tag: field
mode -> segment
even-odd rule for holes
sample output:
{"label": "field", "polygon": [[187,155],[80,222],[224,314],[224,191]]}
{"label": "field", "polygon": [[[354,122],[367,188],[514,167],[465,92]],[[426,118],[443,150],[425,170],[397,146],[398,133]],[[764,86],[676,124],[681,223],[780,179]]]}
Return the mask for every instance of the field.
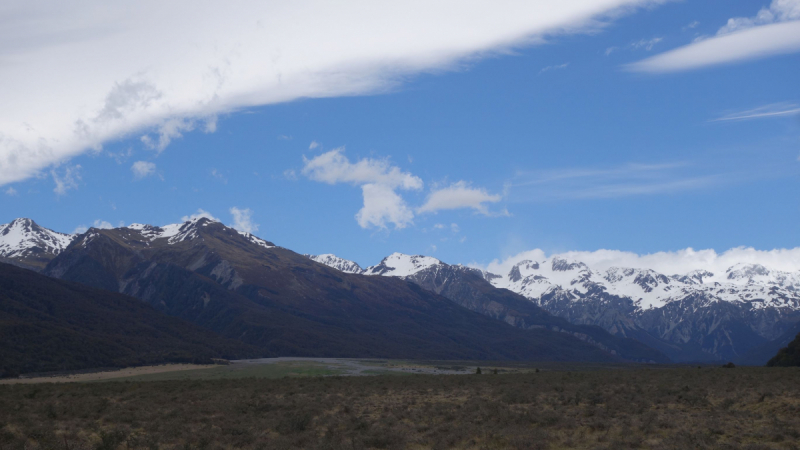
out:
{"label": "field", "polygon": [[[126,381],[56,384],[20,384],[0,386],[0,449],[31,449],[280,448],[326,448],[335,449],[398,448],[532,448],[753,449],[796,449],[800,440],[800,370],[788,368],[603,368],[588,366],[543,365],[539,372],[532,367],[484,363],[481,376],[470,373],[475,369],[454,363],[365,361],[366,371],[393,371],[407,376],[312,376],[331,372],[331,362],[286,361],[270,368],[257,364],[250,367],[204,369],[207,377],[146,382],[147,377],[165,377],[168,373],[147,375]],[[432,370],[459,370],[470,375],[419,375],[416,371],[426,367]],[[182,377],[196,371],[172,372]]]}

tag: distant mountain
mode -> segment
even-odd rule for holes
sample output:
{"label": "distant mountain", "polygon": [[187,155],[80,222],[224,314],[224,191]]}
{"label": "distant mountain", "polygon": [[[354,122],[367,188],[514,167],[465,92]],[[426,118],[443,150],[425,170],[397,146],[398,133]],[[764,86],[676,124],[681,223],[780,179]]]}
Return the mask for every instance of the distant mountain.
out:
{"label": "distant mountain", "polygon": [[[603,272],[592,269],[584,262],[558,257],[547,260],[517,262],[507,274],[485,274],[493,285],[518,292],[549,311],[573,322],[598,325],[616,334],[638,338],[663,351],[676,361],[717,360],[742,360],[749,351],[776,339],[800,320],[800,273],[790,273],[772,270],[757,264],[737,264],[718,274],[700,270],[684,274],[666,275],[648,269],[612,267]],[[771,355],[762,355],[759,364],[763,364]]]}
{"label": "distant mountain", "polygon": [[[599,327],[583,325],[575,325],[562,318],[551,315],[525,298],[508,290],[496,288],[486,281],[481,271],[461,265],[448,265],[435,258],[395,253],[383,259],[378,265],[361,270],[361,274],[401,277],[431,291],[444,296],[458,304],[471,310],[523,329],[538,329],[542,328],[569,334],[589,343],[619,355],[628,360],[644,362],[669,362],[665,355],[635,340],[613,336]],[[325,257],[311,257],[334,268],[343,267],[351,269],[359,266],[353,262],[331,255],[322,255]]]}
{"label": "distant mountain", "polygon": [[21,218],[0,226],[0,261],[37,270],[43,269],[47,264],[51,260],[68,246],[76,236],[60,233],[41,227],[29,219]]}
{"label": "distant mountain", "polygon": [[779,350],[776,356],[768,361],[767,365],[773,367],[800,367],[800,334],[798,334],[794,340],[788,344],[788,346]]}
{"label": "distant mountain", "polygon": [[344,273],[261,239],[206,219],[198,219],[179,224],[162,227],[139,225],[113,229],[91,229],[79,236],[50,262],[43,273],[52,276],[134,296],[162,311],[259,348],[269,355],[416,358],[445,359],[504,359],[617,361],[621,358],[568,334],[545,329],[522,330],[468,310],[443,297],[404,280]]}
{"label": "distant mountain", "polygon": [[[785,342],[785,335],[800,323],[800,273],[781,272],[756,264],[736,264],[720,275],[702,270],[668,276],[649,269],[614,267],[601,272],[580,261],[557,257],[539,261],[523,260],[514,264],[507,274],[495,274],[462,266],[450,266],[432,257],[394,253],[376,265],[363,270],[364,274],[402,277],[442,294],[469,308],[491,316],[506,314],[470,300],[471,287],[458,292],[453,286],[464,282],[465,276],[456,277],[456,273],[471,273],[471,278],[480,277],[495,287],[515,292],[544,309],[575,324],[596,325],[618,336],[634,338],[678,361],[708,361],[729,360],[762,366]],[[524,319],[505,317],[508,322],[528,327]],[[329,255],[340,267],[354,263]]]}
{"label": "distant mountain", "polygon": [[114,367],[171,362],[211,362],[211,358],[237,358],[259,356],[259,351],[238,341],[228,339],[189,323],[163,314],[135,298],[74,283],[56,280],[34,272],[5,264],[0,264],[0,377],[23,373],[74,370],[101,367]]}

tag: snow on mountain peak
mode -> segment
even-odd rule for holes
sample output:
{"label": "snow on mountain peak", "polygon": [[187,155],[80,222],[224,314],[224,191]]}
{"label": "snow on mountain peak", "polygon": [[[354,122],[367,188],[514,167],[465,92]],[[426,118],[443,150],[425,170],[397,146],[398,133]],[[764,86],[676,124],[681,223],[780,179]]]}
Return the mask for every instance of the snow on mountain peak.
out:
{"label": "snow on mountain peak", "polygon": [[359,266],[356,262],[341,258],[333,254],[323,254],[319,255],[304,255],[306,256],[314,261],[328,266],[343,272],[347,273],[360,274],[364,272],[364,269]]}
{"label": "snow on mountain peak", "polygon": [[41,227],[32,220],[25,218],[18,218],[7,224],[0,225],[0,257],[9,258],[22,258],[37,253],[56,255],[62,251],[74,240],[76,236],[57,232]]}
{"label": "snow on mountain peak", "polygon": [[430,267],[441,264],[441,261],[432,257],[417,255],[408,255],[400,253],[394,253],[385,258],[377,265],[365,269],[364,274],[369,275],[383,275],[403,277],[412,275]]}

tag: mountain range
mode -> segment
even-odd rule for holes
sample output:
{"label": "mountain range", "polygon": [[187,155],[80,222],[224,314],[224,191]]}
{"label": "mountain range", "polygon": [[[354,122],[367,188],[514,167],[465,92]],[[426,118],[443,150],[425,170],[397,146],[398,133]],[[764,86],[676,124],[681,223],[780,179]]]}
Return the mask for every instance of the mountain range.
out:
{"label": "mountain range", "polygon": [[[374,277],[345,273],[264,240],[201,217],[184,223],[160,227],[136,224],[113,229],[92,228],[81,234],[67,237],[70,242],[39,270],[43,275],[133,297],[152,306],[156,310],[259,350],[259,356],[320,356],[434,359],[630,361],[667,362],[668,357],[634,340],[613,336],[598,327],[575,327],[524,300],[527,314],[538,326],[521,329],[469,309],[412,282],[394,277]],[[26,232],[14,234],[16,241],[6,240],[7,247],[17,253],[0,253],[5,259],[22,263],[22,255],[34,254],[34,248],[50,232],[27,219],[18,219],[5,227]]]}
{"label": "mountain range", "polygon": [[[582,262],[557,256],[539,261],[524,260],[514,263],[508,273],[498,274],[459,265],[448,265],[433,257],[395,253],[382,260],[379,264],[363,269],[353,262],[328,254],[308,257],[348,273],[405,278],[424,286],[439,274],[472,273],[497,289],[511,291],[549,312],[574,324],[596,325],[615,335],[633,338],[661,351],[677,362],[733,360],[745,364],[763,364],[800,331],[800,272],[792,273],[770,269],[762,265],[741,263],[730,267],[724,273],[696,270],[686,274],[666,275],[644,268],[613,267],[604,271],[594,270]],[[458,303],[457,293],[448,296]]]}
{"label": "mountain range", "polygon": [[368,269],[334,255],[303,255],[205,218],[161,227],[137,224],[111,229],[92,228],[82,234],[66,235],[41,227],[29,219],[18,219],[0,227],[0,260],[55,278],[137,298],[162,313],[185,321],[259,351],[261,356],[324,356],[459,359],[524,359],[662,362],[704,362],[726,360],[762,365],[800,331],[800,274],[782,272],[756,265],[738,264],[721,274],[702,271],[668,276],[645,268],[613,268],[595,271],[583,262],[556,256],[540,261],[519,261],[504,275],[462,265],[449,265],[433,257],[395,253]]}

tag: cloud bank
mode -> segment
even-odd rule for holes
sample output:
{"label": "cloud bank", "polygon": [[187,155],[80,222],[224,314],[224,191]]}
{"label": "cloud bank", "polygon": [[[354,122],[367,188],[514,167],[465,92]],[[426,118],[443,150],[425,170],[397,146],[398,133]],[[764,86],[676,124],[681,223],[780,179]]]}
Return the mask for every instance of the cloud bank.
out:
{"label": "cloud bank", "polygon": [[422,72],[454,68],[461,62],[540,41],[547,35],[593,31],[617,15],[665,0],[503,0],[484,2],[404,0],[391,2],[302,0],[291,2],[263,2],[249,0],[231,2],[182,0],[170,2],[147,0],[133,2],[8,0],[0,9],[0,85],[15,88],[0,90],[0,185],[25,179],[90,149],[99,149],[107,142],[126,137],[140,137],[144,145],[158,152],[190,130],[215,131],[218,115],[249,107],[295,100],[379,92],[395,85],[406,76]]}
{"label": "cloud bank", "polygon": [[800,52],[800,0],[773,0],[769,7],[761,9],[755,17],[731,18],[717,33],[714,37],[699,40],[689,45],[675,49],[627,66],[629,70],[640,72],[661,73],[691,70],[704,67],[735,63],[778,55]]}
{"label": "cloud bank", "polygon": [[717,274],[722,274],[730,267],[739,263],[764,265],[770,269],[791,272],[800,271],[800,248],[770,250],[766,251],[743,247],[739,247],[720,253],[713,250],[696,250],[689,248],[673,252],[661,252],[644,255],[614,250],[599,250],[592,252],[570,252],[548,255],[543,250],[537,249],[523,252],[501,260],[495,260],[485,266],[473,265],[497,274],[507,274],[516,263],[524,260],[543,261],[557,256],[562,258],[578,260],[585,263],[593,270],[604,271],[612,267],[647,268],[666,275],[682,275],[694,270],[707,270]]}

